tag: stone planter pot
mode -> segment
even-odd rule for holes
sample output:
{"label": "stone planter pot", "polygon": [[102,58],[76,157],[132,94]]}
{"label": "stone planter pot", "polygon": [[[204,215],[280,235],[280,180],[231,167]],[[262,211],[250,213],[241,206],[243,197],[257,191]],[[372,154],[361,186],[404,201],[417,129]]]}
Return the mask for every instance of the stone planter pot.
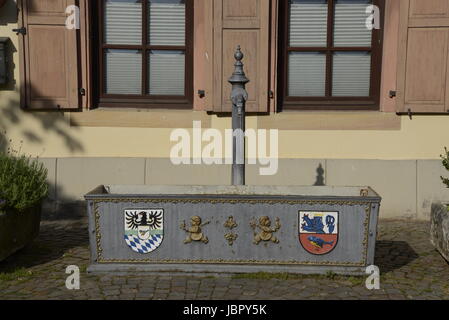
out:
{"label": "stone planter pot", "polygon": [[41,218],[41,204],[29,209],[24,212],[18,212],[14,210],[0,210],[0,261],[2,261],[17,251],[23,248],[36,238],[39,233],[39,230]]}
{"label": "stone planter pot", "polygon": [[433,203],[431,211],[431,242],[446,260],[449,261],[449,217],[448,204],[438,203]]}

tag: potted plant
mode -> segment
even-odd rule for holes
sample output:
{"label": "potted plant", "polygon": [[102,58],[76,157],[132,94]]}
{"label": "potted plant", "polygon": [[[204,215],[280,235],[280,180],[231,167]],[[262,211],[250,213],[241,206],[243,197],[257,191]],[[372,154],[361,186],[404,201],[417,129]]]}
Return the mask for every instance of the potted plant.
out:
{"label": "potted plant", "polygon": [[[431,215],[431,241],[432,243],[445,259],[449,261],[449,205],[442,202],[432,204]],[[445,147],[445,154],[441,156],[443,165],[445,169],[449,171],[449,151]],[[449,179],[442,176],[441,178],[443,183],[449,188]]]}
{"label": "potted plant", "polygon": [[4,153],[0,152],[0,261],[29,244],[38,235],[41,216],[41,206],[43,199],[48,195],[47,173],[47,169],[39,162],[23,155],[15,155],[11,153]]}
{"label": "potted plant", "polygon": [[[446,147],[445,149],[445,155],[442,155],[441,157],[443,161],[442,160],[443,166],[447,169],[445,170],[449,171],[449,151]],[[449,188],[449,179],[442,176],[441,178],[444,184]]]}

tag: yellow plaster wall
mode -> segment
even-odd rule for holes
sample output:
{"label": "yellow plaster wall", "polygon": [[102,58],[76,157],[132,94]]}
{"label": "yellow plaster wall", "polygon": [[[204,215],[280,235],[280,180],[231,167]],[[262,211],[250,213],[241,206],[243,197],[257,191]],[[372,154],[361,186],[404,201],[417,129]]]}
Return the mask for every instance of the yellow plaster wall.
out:
{"label": "yellow plaster wall", "polygon": [[290,131],[281,133],[280,146],[282,157],[291,158],[303,157],[310,158],[351,159],[380,159],[384,160],[425,159],[437,159],[442,152],[444,146],[449,146],[449,116],[435,116],[433,117],[416,117],[411,121],[407,118],[402,118],[402,127],[400,131],[307,131]]}
{"label": "yellow plaster wall", "polygon": [[[165,158],[169,156],[172,144],[169,140],[172,129],[88,127],[70,127],[69,114],[42,112],[23,112],[19,106],[19,70],[18,37],[10,30],[17,27],[13,20],[11,1],[0,10],[0,37],[10,37],[15,50],[13,63],[15,87],[14,91],[0,85],[0,131],[6,130],[8,139],[12,139],[14,145],[18,146],[23,140],[22,151],[34,156],[47,157],[144,157]],[[377,131],[337,131],[291,130],[279,132],[279,157],[284,158],[370,159],[438,159],[445,145],[449,146],[449,116],[417,116],[410,120],[406,117],[401,117],[401,130]],[[219,129],[229,128],[231,124],[230,118],[212,116],[212,127]],[[257,128],[257,118],[253,116],[248,118],[248,128]]]}

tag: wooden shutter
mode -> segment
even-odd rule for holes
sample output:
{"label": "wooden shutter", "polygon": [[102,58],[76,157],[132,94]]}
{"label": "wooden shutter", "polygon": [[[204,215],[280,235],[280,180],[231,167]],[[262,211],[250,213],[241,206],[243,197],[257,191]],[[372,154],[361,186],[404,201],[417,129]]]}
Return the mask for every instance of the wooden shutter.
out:
{"label": "wooden shutter", "polygon": [[449,47],[449,0],[400,0],[400,23],[399,44],[397,108],[397,112],[432,113],[442,113],[449,111],[449,57],[448,53]]}
{"label": "wooden shutter", "polygon": [[231,86],[228,81],[234,71],[234,53],[237,45],[241,45],[244,56],[245,72],[250,81],[247,87],[249,97],[246,106],[248,112],[268,112],[269,70],[270,63],[269,56],[270,48],[269,44],[270,0],[213,0],[214,6],[214,36],[213,63],[214,67],[213,74],[213,112],[229,112],[233,110],[230,99],[231,91]]}
{"label": "wooden shutter", "polygon": [[80,107],[79,85],[78,54],[77,33],[76,29],[69,30],[66,26],[67,13],[65,13],[68,6],[76,4],[74,0],[18,0],[20,11],[20,27],[26,28],[26,34],[20,35],[21,57],[21,106],[28,109],[54,110],[65,109],[76,109]]}

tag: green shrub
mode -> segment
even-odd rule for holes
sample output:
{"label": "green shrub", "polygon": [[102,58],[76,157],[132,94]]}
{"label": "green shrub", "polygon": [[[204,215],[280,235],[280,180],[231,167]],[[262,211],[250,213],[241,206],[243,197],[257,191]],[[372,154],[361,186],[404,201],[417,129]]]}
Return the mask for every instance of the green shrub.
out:
{"label": "green shrub", "polygon": [[5,200],[4,207],[6,208],[15,209],[19,211],[23,211],[40,203],[48,195],[47,170],[38,160],[34,160],[23,155],[16,156],[11,153],[4,153],[0,152],[0,199]]}
{"label": "green shrub", "polygon": [[[449,172],[449,152],[447,148],[445,148],[445,154],[443,155],[441,155],[443,165]],[[441,177],[442,180],[445,185],[449,188],[449,179],[444,177]]]}

